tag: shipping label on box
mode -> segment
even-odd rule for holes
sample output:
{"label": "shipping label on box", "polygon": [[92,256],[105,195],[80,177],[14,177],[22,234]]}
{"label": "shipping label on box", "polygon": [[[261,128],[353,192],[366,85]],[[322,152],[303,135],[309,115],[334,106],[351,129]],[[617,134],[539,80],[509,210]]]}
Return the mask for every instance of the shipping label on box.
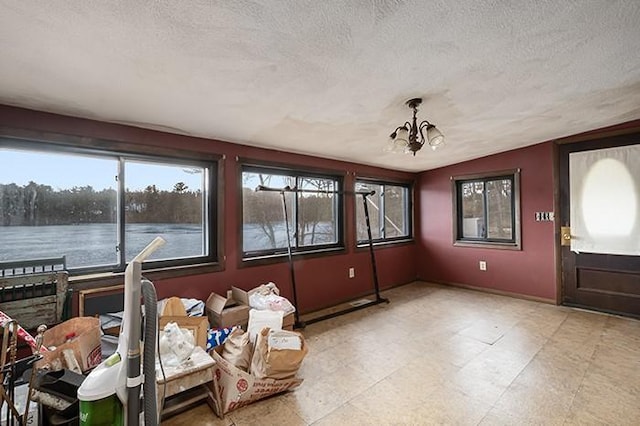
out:
{"label": "shipping label on box", "polygon": [[215,351],[211,353],[216,363],[214,369],[214,390],[216,398],[216,402],[217,414],[222,418],[226,413],[261,399],[279,393],[296,388],[304,381],[300,378],[294,378],[279,380],[267,378],[263,379],[258,379],[246,372],[237,368],[223,358]]}

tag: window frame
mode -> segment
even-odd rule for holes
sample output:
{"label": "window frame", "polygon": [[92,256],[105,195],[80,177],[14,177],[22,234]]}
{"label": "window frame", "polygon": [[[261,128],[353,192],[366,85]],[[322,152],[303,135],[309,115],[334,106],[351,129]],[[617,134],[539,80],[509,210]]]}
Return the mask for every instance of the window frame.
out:
{"label": "window frame", "polygon": [[[238,199],[239,223],[238,230],[239,252],[241,261],[240,265],[277,262],[287,257],[288,253],[287,247],[249,251],[244,251],[244,234],[243,230],[244,222],[244,202],[242,193],[243,189],[242,179],[245,172],[270,174],[293,177],[297,179],[314,178],[334,180],[336,184],[336,203],[335,207],[336,221],[336,235],[337,239],[336,243],[298,246],[298,217],[299,207],[295,207],[294,211],[287,211],[290,224],[295,214],[295,222],[292,227],[296,232],[290,236],[293,243],[291,249],[292,256],[316,256],[345,250],[344,225],[345,221],[344,204],[344,174],[325,170],[313,169],[304,170],[286,165],[265,163],[239,160],[238,175],[238,182],[239,194]],[[293,192],[294,200],[297,206],[298,193]]]}
{"label": "window frame", "polygon": [[[414,219],[413,182],[407,182],[379,179],[373,178],[359,177],[354,180],[354,187],[357,193],[357,186],[359,182],[370,184],[385,186],[393,186],[402,187],[407,190],[407,209],[405,218],[408,228],[408,233],[406,236],[392,237],[372,238],[372,245],[386,245],[406,242],[410,242],[414,240]],[[355,195],[354,212],[354,229],[356,245],[358,247],[369,246],[368,238],[365,240],[358,240],[358,207],[362,202],[361,196]],[[384,231],[385,215],[382,209],[380,212],[382,228]],[[383,208],[384,206],[384,198],[383,200]],[[368,212],[371,213],[371,208]]]}
{"label": "window frame", "polygon": [[[108,273],[121,274],[127,266],[125,240],[125,193],[126,177],[123,170],[127,161],[143,162],[154,164],[203,167],[207,172],[205,184],[206,195],[203,199],[203,218],[205,245],[208,255],[160,260],[149,260],[142,263],[143,270],[165,271],[210,265],[218,268],[221,250],[219,217],[220,169],[220,156],[207,154],[199,155],[186,153],[159,147],[140,147],[125,143],[99,139],[57,134],[47,134],[45,139],[32,132],[26,132],[26,136],[9,134],[3,132],[0,136],[0,147],[39,153],[51,153],[71,155],[84,155],[98,158],[115,160],[117,168],[115,186],[117,193],[117,219],[116,223],[117,255],[116,264],[68,268],[70,276],[77,276]],[[173,275],[162,274],[168,277]]]}
{"label": "window frame", "polygon": [[[456,176],[451,177],[452,184],[453,214],[453,245],[463,247],[476,247],[500,249],[513,250],[521,250],[521,224],[520,175],[521,171],[520,168],[466,175]],[[472,182],[487,182],[506,179],[510,179],[512,183],[511,207],[512,219],[513,238],[507,240],[483,237],[481,238],[471,238],[462,236],[462,199],[461,188],[462,184]],[[485,190],[483,193],[484,211],[484,217],[485,223],[488,223],[486,213],[487,207],[486,198],[487,194]]]}

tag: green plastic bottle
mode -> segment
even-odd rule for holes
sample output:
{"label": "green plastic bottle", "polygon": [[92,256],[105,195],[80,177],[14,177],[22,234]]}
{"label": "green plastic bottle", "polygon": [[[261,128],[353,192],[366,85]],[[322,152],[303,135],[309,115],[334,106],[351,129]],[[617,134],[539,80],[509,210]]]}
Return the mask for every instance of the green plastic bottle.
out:
{"label": "green plastic bottle", "polygon": [[102,399],[91,401],[80,401],[79,407],[80,419],[80,425],[93,426],[124,426],[123,412],[123,408],[122,404],[116,395],[112,395]]}

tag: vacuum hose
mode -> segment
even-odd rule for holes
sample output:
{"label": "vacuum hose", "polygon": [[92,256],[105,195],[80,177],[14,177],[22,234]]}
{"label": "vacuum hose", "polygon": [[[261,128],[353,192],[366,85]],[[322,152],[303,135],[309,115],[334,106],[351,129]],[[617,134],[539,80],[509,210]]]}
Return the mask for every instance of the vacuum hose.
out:
{"label": "vacuum hose", "polygon": [[159,420],[156,392],[156,377],[155,366],[157,339],[158,334],[157,297],[154,285],[150,280],[143,279],[141,285],[145,311],[143,366],[144,382],[143,386],[144,394],[144,420],[146,426],[158,426]]}

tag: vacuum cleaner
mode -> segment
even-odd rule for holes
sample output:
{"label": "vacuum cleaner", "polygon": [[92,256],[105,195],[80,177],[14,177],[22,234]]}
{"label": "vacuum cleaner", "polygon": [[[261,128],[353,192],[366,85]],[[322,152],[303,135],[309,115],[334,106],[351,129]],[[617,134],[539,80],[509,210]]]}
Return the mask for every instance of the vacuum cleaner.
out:
{"label": "vacuum cleaner", "polygon": [[[101,363],[88,375],[78,390],[80,425],[95,426],[134,426],[142,424],[149,426],[156,426],[159,422],[157,409],[155,364],[157,332],[157,298],[153,284],[149,281],[142,278],[142,262],[166,242],[161,237],[157,237],[127,265],[125,272],[124,299],[124,313],[116,352]],[[141,307],[139,303],[143,294],[145,311],[145,326],[144,331],[145,341],[143,359],[140,352],[141,342]],[[141,414],[141,386],[143,391],[144,409]],[[141,361],[143,361],[143,376],[141,372]]]}

